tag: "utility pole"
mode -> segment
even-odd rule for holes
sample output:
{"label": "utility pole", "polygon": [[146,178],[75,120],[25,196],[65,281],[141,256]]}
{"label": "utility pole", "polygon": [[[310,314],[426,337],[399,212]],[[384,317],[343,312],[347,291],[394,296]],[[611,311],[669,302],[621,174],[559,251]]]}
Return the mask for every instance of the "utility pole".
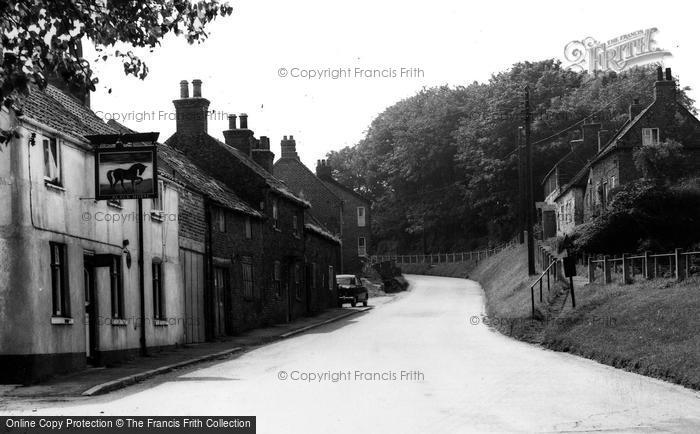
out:
{"label": "utility pole", "polygon": [[525,211],[527,235],[528,271],[530,275],[536,274],[535,268],[534,253],[533,220],[534,202],[533,179],[533,170],[532,153],[530,137],[530,126],[531,120],[529,87],[527,85],[524,90],[524,118],[525,124],[524,128],[526,161],[526,178],[527,182],[526,189],[526,207]]}
{"label": "utility pole", "polygon": [[525,223],[526,203],[525,190],[526,192],[525,172],[524,167],[525,163],[525,159],[523,151],[523,127],[519,126],[517,132],[517,153],[518,175],[518,186],[519,188],[517,213],[517,220],[518,240],[519,244],[523,244],[525,241],[524,237],[526,225]]}

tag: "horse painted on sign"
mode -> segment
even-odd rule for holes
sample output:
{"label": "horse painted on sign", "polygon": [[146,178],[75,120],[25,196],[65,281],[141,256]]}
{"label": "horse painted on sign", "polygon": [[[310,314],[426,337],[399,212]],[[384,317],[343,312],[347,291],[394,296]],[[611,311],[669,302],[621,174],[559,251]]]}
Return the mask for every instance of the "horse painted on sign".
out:
{"label": "horse painted on sign", "polygon": [[141,183],[144,180],[141,176],[148,167],[143,164],[137,163],[126,169],[117,169],[109,170],[106,174],[108,180],[111,188],[114,192],[117,183],[120,183],[125,193],[127,190],[124,185],[125,180],[131,182],[132,193],[135,193],[135,186]]}

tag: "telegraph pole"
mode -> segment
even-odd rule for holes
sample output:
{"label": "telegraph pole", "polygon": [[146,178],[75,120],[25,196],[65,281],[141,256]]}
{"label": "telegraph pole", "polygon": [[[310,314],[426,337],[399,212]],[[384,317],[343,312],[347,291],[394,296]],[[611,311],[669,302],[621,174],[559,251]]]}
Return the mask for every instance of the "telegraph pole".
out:
{"label": "telegraph pole", "polygon": [[518,175],[518,184],[519,188],[517,213],[517,220],[518,240],[519,244],[523,244],[525,241],[524,237],[526,225],[525,223],[526,203],[525,193],[526,188],[524,164],[525,166],[525,159],[523,151],[523,127],[519,126],[517,132],[517,153]]}
{"label": "telegraph pole", "polygon": [[533,179],[533,172],[532,153],[530,137],[530,126],[531,120],[529,87],[527,85],[524,90],[524,118],[525,126],[524,126],[526,162],[526,203],[525,211],[527,235],[528,271],[530,275],[536,274],[535,268],[534,253],[533,220],[534,202]]}

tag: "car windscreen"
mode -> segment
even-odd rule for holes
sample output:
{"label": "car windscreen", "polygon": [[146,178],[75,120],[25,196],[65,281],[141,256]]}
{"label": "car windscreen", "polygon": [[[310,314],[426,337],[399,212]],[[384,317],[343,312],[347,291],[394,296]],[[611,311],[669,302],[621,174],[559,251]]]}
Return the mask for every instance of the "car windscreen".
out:
{"label": "car windscreen", "polygon": [[355,281],[354,277],[348,277],[342,276],[344,277],[337,277],[337,283],[340,285],[351,285],[355,284]]}

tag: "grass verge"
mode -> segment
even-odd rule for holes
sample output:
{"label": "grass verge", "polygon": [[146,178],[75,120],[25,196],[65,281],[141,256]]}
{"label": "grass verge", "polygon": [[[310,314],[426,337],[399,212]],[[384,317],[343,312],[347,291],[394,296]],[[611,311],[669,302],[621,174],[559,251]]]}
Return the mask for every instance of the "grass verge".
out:
{"label": "grass verge", "polygon": [[673,382],[693,389],[700,390],[700,282],[694,278],[680,284],[667,279],[641,280],[629,285],[609,285],[591,284],[575,288],[577,307],[572,309],[567,285],[560,283],[553,285],[549,294],[545,291],[543,303],[537,302],[536,319],[531,319],[531,306],[529,284],[535,280],[527,275],[525,247],[519,246],[500,253],[481,262],[470,274],[472,279],[480,282],[485,292],[489,324],[503,333],[522,340],[540,344],[553,350],[569,352],[620,368]]}

